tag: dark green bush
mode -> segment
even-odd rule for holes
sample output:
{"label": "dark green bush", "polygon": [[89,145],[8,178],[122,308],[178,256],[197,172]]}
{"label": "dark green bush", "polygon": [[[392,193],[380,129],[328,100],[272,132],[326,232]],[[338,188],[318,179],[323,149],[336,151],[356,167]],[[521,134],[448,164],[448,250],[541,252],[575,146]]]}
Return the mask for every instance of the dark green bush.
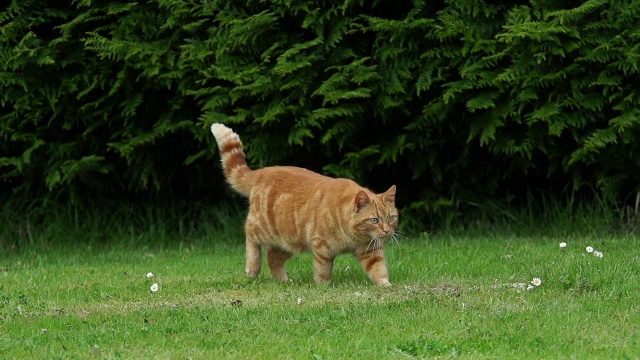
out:
{"label": "dark green bush", "polygon": [[39,197],[140,195],[154,197],[169,195],[188,199],[226,192],[208,126],[214,122],[228,123],[242,135],[252,166],[283,164],[299,165],[333,175],[353,177],[379,191],[397,182],[402,203],[423,214],[464,202],[481,202],[489,198],[508,199],[539,188],[554,193],[590,188],[618,201],[639,190],[640,172],[639,117],[640,1],[533,1],[500,2],[467,0],[442,2],[322,1],[196,1],[162,0],[135,3],[82,0],[67,4],[45,1],[13,1],[0,12],[0,170],[8,193],[32,193]]}

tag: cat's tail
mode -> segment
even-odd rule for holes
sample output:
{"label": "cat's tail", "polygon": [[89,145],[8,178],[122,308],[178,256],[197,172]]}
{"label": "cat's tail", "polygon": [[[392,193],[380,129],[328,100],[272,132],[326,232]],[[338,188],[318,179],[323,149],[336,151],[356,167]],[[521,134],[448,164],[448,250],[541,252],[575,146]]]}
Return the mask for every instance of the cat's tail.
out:
{"label": "cat's tail", "polygon": [[211,130],[217,142],[220,152],[221,160],[226,178],[231,187],[241,194],[249,197],[253,186],[253,177],[254,171],[249,168],[246,162],[242,143],[238,135],[229,128],[224,125],[215,123],[211,126]]}

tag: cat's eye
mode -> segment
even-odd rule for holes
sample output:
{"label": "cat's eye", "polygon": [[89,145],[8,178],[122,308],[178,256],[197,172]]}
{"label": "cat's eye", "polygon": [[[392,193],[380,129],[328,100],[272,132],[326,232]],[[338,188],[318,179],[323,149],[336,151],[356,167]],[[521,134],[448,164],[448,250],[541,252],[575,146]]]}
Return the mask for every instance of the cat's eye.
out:
{"label": "cat's eye", "polygon": [[378,218],[370,218],[370,222],[373,224],[378,224],[379,220]]}
{"label": "cat's eye", "polygon": [[390,215],[388,218],[388,222],[391,223],[395,221],[397,217],[396,215]]}

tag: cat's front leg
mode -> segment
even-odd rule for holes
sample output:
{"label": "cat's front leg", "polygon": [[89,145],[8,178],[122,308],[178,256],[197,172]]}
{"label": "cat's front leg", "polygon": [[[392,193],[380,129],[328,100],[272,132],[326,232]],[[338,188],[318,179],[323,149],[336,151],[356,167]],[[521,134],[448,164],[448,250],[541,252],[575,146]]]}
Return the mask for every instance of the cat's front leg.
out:
{"label": "cat's front leg", "polygon": [[369,249],[365,246],[362,246],[355,250],[355,255],[358,259],[361,265],[371,279],[376,285],[388,287],[392,285],[389,280],[388,272],[383,249],[382,248],[374,249]]}

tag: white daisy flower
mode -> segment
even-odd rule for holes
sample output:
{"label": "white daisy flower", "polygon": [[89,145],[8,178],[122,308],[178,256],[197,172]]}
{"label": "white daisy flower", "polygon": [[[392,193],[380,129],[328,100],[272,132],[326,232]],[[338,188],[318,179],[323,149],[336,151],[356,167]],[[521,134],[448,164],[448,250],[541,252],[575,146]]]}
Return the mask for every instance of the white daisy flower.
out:
{"label": "white daisy flower", "polygon": [[586,250],[588,253],[592,253],[594,250],[595,249],[591,246],[588,246],[587,245]]}
{"label": "white daisy flower", "polygon": [[304,301],[303,298],[299,297],[297,299],[297,305],[301,305],[303,302]]}
{"label": "white daisy flower", "polygon": [[536,286],[540,286],[542,284],[542,280],[539,278],[535,277],[531,282],[532,285],[538,287]]}
{"label": "white daisy flower", "polygon": [[531,285],[527,285],[529,286],[525,289],[529,291],[535,289],[535,286]]}
{"label": "white daisy flower", "polygon": [[603,253],[599,251],[595,251],[594,254],[596,257],[601,258],[605,255]]}
{"label": "white daisy flower", "polygon": [[150,279],[155,276],[154,273],[150,272],[149,271],[146,275],[146,277]]}
{"label": "white daisy flower", "polygon": [[561,242],[559,245],[560,248],[564,248],[567,247],[567,243],[565,242]]}
{"label": "white daisy flower", "polygon": [[153,293],[157,292],[159,289],[159,285],[156,283],[155,283],[150,286],[150,292]]}
{"label": "white daisy flower", "polygon": [[92,352],[94,356],[100,356],[101,352],[100,346],[96,344],[92,346]]}

